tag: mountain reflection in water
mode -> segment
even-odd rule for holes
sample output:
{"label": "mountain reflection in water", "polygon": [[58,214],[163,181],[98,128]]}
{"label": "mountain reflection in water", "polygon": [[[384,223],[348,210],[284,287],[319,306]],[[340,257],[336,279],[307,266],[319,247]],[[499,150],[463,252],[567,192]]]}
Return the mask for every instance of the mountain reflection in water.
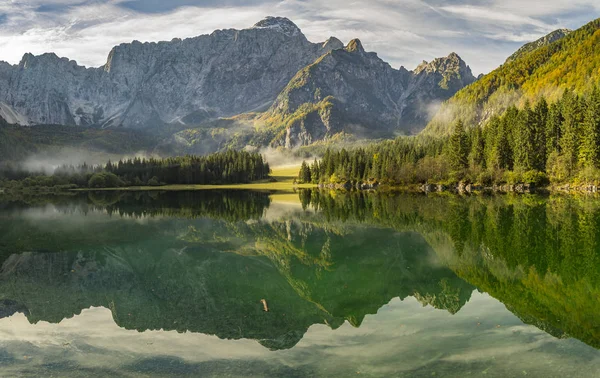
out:
{"label": "mountain reflection in water", "polygon": [[[530,324],[558,339],[575,338],[595,348],[600,348],[599,297],[600,289],[600,201],[565,197],[463,197],[407,195],[380,195],[369,193],[331,193],[306,190],[290,196],[256,192],[93,193],[29,204],[24,199],[0,203],[0,318],[24,316],[30,324],[62,323],[92,308],[107,308],[118,328],[143,332],[172,331],[210,335],[229,340],[254,340],[270,351],[293,349],[316,324],[335,330],[345,324],[358,329],[369,314],[380,314],[388,303],[412,301],[455,317],[467,303],[483,291],[499,301],[525,324]],[[473,316],[474,327],[497,327]],[[268,303],[268,312],[263,311],[262,298]]]}

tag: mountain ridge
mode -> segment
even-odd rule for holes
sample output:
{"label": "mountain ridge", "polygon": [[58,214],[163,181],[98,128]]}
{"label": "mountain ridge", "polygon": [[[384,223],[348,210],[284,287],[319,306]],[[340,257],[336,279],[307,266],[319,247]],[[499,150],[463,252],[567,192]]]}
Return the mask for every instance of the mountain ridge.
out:
{"label": "mountain ridge", "polygon": [[[123,43],[112,48],[104,65],[97,67],[85,67],[53,53],[38,55],[26,54],[18,65],[0,64],[0,115],[10,123],[25,125],[73,125],[100,128],[127,128],[161,134],[170,133],[163,145],[173,146],[172,151],[189,151],[186,140],[175,134],[182,130],[207,146],[200,148],[203,154],[226,146],[238,148],[272,146],[294,147],[309,144],[343,134],[369,139],[416,133],[424,127],[439,104],[475,80],[467,64],[455,53],[420,66],[413,71],[393,68],[373,52],[367,52],[359,39],[353,39],[346,45],[334,36],[320,43],[310,42],[295,23],[284,17],[267,17],[246,30],[222,29],[207,35],[168,41]],[[313,88],[308,98],[301,92],[309,87]],[[317,67],[318,77],[311,77],[310,72]],[[281,107],[285,101],[293,108]],[[342,72],[338,64],[348,71]],[[226,130],[218,126],[229,125]]]}
{"label": "mountain ridge", "polygon": [[116,46],[109,53],[106,64],[97,68],[87,68],[65,58],[60,58],[52,53],[36,56],[26,53],[18,65],[1,64],[0,69],[0,103],[14,115],[14,120],[24,124],[53,124],[111,126],[121,126],[133,128],[144,128],[171,123],[185,123],[183,119],[213,118],[238,114],[258,108],[271,101],[299,69],[311,63],[329,49],[337,47],[336,43],[313,43],[308,41],[297,26],[287,19],[270,17],[250,28],[239,30],[230,29],[218,30],[210,34],[186,39],[174,39],[168,42],[133,42]]}
{"label": "mountain ridge", "polygon": [[429,120],[431,107],[450,97],[461,88],[475,81],[470,68],[455,52],[446,57],[436,59],[410,72],[403,67],[395,69],[372,52],[367,52],[359,39],[353,39],[345,48],[330,51],[299,72],[279,95],[271,107],[261,118],[266,124],[279,126],[278,133],[270,143],[274,146],[294,147],[309,145],[315,141],[330,138],[339,133],[347,133],[361,137],[392,137],[399,134],[413,134],[421,130]]}
{"label": "mountain ridge", "polygon": [[520,48],[507,59],[505,63],[509,63],[534,50],[541,47],[546,46],[568,35],[572,30],[562,28],[564,29],[558,29],[542,37],[535,41],[528,43],[524,45]]}

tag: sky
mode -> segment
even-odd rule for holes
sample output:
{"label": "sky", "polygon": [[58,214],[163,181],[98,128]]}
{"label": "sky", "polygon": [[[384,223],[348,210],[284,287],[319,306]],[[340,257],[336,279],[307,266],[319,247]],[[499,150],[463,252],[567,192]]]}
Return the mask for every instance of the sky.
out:
{"label": "sky", "polygon": [[470,65],[475,74],[486,73],[497,67],[520,46],[559,28],[575,29],[600,16],[600,0],[336,0],[145,0],[0,0],[0,59],[16,65],[27,52],[38,55],[47,52],[70,58],[85,66],[102,66],[111,48],[121,43],[134,41],[156,41],[190,37],[210,33],[214,30],[230,28],[243,29],[251,26],[267,16],[284,16],[294,21],[311,41],[320,42],[333,35],[345,42],[359,37],[367,51],[375,51],[394,67],[404,66],[413,70],[419,63],[456,52]]}

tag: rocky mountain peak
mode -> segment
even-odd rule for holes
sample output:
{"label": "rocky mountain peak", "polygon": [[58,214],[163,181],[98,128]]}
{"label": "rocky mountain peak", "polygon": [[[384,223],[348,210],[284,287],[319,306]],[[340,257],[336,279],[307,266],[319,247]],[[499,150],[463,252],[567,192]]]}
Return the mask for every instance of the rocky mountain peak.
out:
{"label": "rocky mountain peak", "polygon": [[331,36],[322,46],[323,49],[329,51],[333,50],[342,49],[344,48],[344,44],[338,38]]}
{"label": "rocky mountain peak", "polygon": [[18,66],[21,69],[33,69],[33,68],[45,70],[50,69],[53,67],[61,67],[68,70],[74,69],[79,70],[85,70],[84,66],[79,66],[76,62],[65,57],[60,57],[53,53],[45,53],[37,56],[30,53],[26,53],[22,58]]}
{"label": "rocky mountain peak", "polygon": [[424,60],[415,68],[414,73],[417,74],[418,74],[426,70],[429,64],[430,63],[425,60]]}
{"label": "rocky mountain peak", "polygon": [[[143,43],[136,41],[119,45],[112,49],[105,65],[98,68],[86,68],[52,54],[38,56],[26,55],[19,67],[0,63],[0,115],[9,122],[25,125],[51,124],[133,128],[157,131],[165,125],[186,125],[191,128],[209,123],[221,117],[227,118],[246,113],[261,113],[267,111],[261,119],[270,122],[267,126],[289,134],[273,139],[273,145],[305,145],[341,132],[368,137],[384,137],[419,131],[429,120],[428,106],[448,99],[457,91],[474,80],[467,65],[455,54],[424,63],[414,72],[393,68],[372,52],[367,53],[359,39],[354,39],[346,45],[334,36],[321,43],[311,43],[293,22],[284,17],[267,17],[250,28],[242,30],[226,29],[197,37],[160,42]],[[300,120],[288,128],[287,120]]]}
{"label": "rocky mountain peak", "polygon": [[313,43],[307,40],[298,27],[289,19],[280,17],[268,17],[249,28],[241,30],[229,29],[219,30],[207,35],[161,42],[133,42],[120,44],[112,49],[105,64],[97,68],[85,68],[66,58],[60,58],[54,54],[37,55],[27,54],[18,66],[0,65],[0,113],[21,124],[50,124],[157,129],[166,124],[197,125],[207,120],[266,109],[298,71],[333,49],[343,48],[343,44],[333,37],[326,43]]}
{"label": "rocky mountain peak", "polygon": [[429,73],[454,73],[461,74],[461,76],[473,77],[470,67],[462,59],[458,54],[453,52],[446,57],[437,58],[430,62],[423,61],[415,70],[414,73],[418,75],[424,72]]}
{"label": "rocky mountain peak", "polygon": [[41,61],[46,61],[46,62],[52,59],[52,58],[57,59],[59,58],[54,54],[52,53],[43,54],[43,55],[36,56],[31,53],[25,53],[22,58],[19,64],[19,66],[23,69],[31,68],[34,65]]}
{"label": "rocky mountain peak", "polygon": [[255,24],[251,29],[268,29],[280,32],[289,36],[297,36],[302,34],[301,30],[297,25],[287,18],[283,17],[275,17],[269,16]]}
{"label": "rocky mountain peak", "polygon": [[358,39],[354,39],[350,41],[346,47],[346,51],[351,52],[355,52],[364,53],[365,51],[363,46],[360,40]]}
{"label": "rocky mountain peak", "polygon": [[354,39],[342,50],[336,50],[320,58],[313,64],[299,72],[278,97],[270,109],[262,118],[278,130],[277,136],[270,142],[273,147],[284,146],[290,148],[309,145],[320,140],[326,140],[340,133],[361,138],[385,138],[400,134],[413,134],[421,130],[430,120],[432,108],[451,97],[458,91],[475,80],[469,68],[457,54],[423,63],[418,72],[409,72],[403,68],[396,70],[374,53],[366,53],[360,40]]}

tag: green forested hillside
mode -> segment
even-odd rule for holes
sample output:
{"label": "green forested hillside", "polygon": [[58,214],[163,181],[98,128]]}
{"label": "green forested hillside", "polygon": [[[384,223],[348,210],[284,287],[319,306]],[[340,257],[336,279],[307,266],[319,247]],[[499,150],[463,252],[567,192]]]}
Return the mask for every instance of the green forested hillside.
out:
{"label": "green forested hillside", "polygon": [[533,105],[526,101],[521,109],[512,106],[500,117],[494,116],[484,126],[467,129],[460,119],[453,126],[450,137],[434,137],[399,138],[395,141],[375,144],[365,149],[327,151],[321,161],[315,161],[310,167],[306,162],[302,165],[299,176],[301,182],[336,183],[354,181],[376,180],[394,185],[433,183],[443,183],[453,185],[459,182],[480,184],[484,186],[521,183],[538,185],[572,183],[579,185],[600,185],[600,86],[588,93],[579,96],[566,89],[559,100],[549,103],[543,97]]}
{"label": "green forested hillside", "polygon": [[533,42],[528,43],[524,45],[520,48],[512,55],[506,60],[506,64],[507,63],[514,61],[537,49],[548,45],[555,42],[560,39],[572,32],[568,29],[558,29],[539,39]]}
{"label": "green forested hillside", "polygon": [[522,106],[527,100],[535,102],[543,96],[552,101],[557,100],[565,89],[573,90],[577,94],[588,92],[600,81],[600,51],[598,47],[600,40],[600,18],[548,45],[540,47],[509,62],[460,91],[444,105],[427,127],[423,133],[432,135],[449,134],[455,121],[461,118],[469,128],[495,115],[499,115],[512,105]]}

